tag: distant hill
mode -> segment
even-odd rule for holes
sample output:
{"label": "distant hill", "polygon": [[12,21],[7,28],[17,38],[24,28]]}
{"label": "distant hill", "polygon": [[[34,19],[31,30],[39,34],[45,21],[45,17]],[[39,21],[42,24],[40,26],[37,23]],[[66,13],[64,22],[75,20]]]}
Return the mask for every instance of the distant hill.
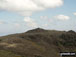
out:
{"label": "distant hill", "polygon": [[72,31],[73,30],[67,31],[61,31],[51,30],[47,30],[39,28],[35,28],[37,29],[30,30],[24,33],[10,35],[6,36],[0,37],[0,49],[1,53],[0,51],[0,57],[3,57],[2,56],[3,54],[6,56],[3,56],[4,57],[9,56],[7,57],[12,57],[12,53],[13,55],[13,57],[60,57],[60,52],[76,52],[76,32]]}

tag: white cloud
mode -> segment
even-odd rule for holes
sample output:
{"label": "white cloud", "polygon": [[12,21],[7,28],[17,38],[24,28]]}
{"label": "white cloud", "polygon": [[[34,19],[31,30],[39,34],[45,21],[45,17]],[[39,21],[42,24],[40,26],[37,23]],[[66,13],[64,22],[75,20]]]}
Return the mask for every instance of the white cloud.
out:
{"label": "white cloud", "polygon": [[54,17],[57,19],[62,20],[69,20],[71,18],[68,16],[62,15],[58,15]]}
{"label": "white cloud", "polygon": [[44,1],[40,0],[33,0],[36,4],[42,6],[40,7],[49,8],[54,8],[62,5],[63,4],[63,0],[42,0]]}
{"label": "white cloud", "polygon": [[58,7],[62,5],[63,5],[63,0],[0,0],[0,10],[3,10],[16,12],[24,16],[31,16],[33,12],[44,10],[49,8],[53,8]]}
{"label": "white cloud", "polygon": [[76,12],[74,13],[73,13],[76,17]]}
{"label": "white cloud", "polygon": [[37,24],[33,19],[29,17],[25,17],[24,20],[25,21],[27,26],[30,27],[35,27],[36,29],[37,25]]}

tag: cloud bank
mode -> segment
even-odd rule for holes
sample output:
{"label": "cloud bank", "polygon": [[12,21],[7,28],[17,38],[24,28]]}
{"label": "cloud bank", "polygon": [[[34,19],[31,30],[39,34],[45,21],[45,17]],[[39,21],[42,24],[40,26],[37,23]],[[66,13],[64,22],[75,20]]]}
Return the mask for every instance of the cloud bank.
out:
{"label": "cloud bank", "polygon": [[[37,23],[31,18],[29,17],[35,12],[36,12],[48,9],[49,8],[54,8],[59,7],[63,5],[63,0],[0,0],[0,10],[11,11],[11,12],[15,12],[23,16],[25,16],[24,21],[26,22],[27,26],[33,27],[37,27]],[[17,26],[21,26],[19,24],[15,24]],[[46,15],[45,17],[41,17],[47,19]],[[0,23],[1,23],[1,22],[0,21]]]}
{"label": "cloud bank", "polygon": [[25,21],[27,26],[31,27],[35,27],[35,29],[38,25],[37,24],[33,19],[29,17],[25,17],[24,20]]}
{"label": "cloud bank", "polygon": [[57,19],[62,20],[69,20],[71,18],[68,16],[62,15],[58,15],[54,17]]}
{"label": "cloud bank", "polygon": [[73,13],[76,17],[76,12],[74,13]]}
{"label": "cloud bank", "polygon": [[31,16],[32,14],[33,13],[38,11],[45,10],[49,8],[55,8],[63,5],[63,0],[0,0],[0,10],[3,10],[16,12],[24,16]]}

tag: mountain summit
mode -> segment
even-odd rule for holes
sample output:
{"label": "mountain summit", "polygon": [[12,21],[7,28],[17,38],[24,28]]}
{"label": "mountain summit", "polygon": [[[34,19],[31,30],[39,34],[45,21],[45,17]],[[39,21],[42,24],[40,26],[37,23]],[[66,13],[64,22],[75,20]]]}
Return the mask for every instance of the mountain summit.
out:
{"label": "mountain summit", "polygon": [[37,32],[35,33],[41,32],[45,32],[46,30],[41,28],[37,28],[32,30],[27,31],[27,33],[32,33],[35,32],[33,33]]}

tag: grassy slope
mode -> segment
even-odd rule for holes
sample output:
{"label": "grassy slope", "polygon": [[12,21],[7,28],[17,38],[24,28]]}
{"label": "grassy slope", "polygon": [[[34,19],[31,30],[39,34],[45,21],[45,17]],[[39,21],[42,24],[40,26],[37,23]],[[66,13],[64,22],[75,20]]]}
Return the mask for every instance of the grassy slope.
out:
{"label": "grassy slope", "polygon": [[0,57],[21,57],[21,56],[8,51],[2,50],[0,50]]}
{"label": "grassy slope", "polygon": [[[0,50],[5,50],[13,52],[12,53],[10,56],[14,53],[15,54],[22,55],[20,56],[33,57],[60,57],[59,54],[59,52],[66,52],[71,51],[69,52],[76,51],[76,47],[75,49],[76,45],[76,42],[75,44],[76,38],[76,33],[72,32],[73,31],[68,32],[62,31],[48,30],[38,29],[34,29],[36,30],[32,30],[25,33],[19,34],[10,35],[8,36],[0,37]],[[10,55],[5,53],[7,52],[0,52],[5,54],[5,56],[9,56]],[[14,55],[13,57],[15,57]]]}

